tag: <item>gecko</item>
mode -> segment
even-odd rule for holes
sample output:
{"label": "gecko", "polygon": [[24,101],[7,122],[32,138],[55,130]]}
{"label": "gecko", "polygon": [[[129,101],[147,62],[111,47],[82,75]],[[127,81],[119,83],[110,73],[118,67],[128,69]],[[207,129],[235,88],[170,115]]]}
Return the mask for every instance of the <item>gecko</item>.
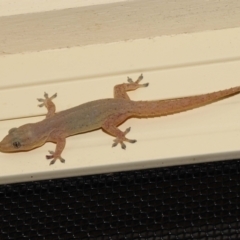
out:
{"label": "gecko", "polygon": [[66,144],[66,138],[70,136],[95,130],[101,129],[114,137],[112,148],[120,144],[123,150],[127,148],[124,142],[135,143],[136,140],[125,137],[130,131],[130,127],[123,132],[117,127],[130,118],[142,118],[157,117],[169,115],[200,107],[234,95],[240,93],[240,86],[235,87],[215,92],[199,95],[161,100],[143,101],[135,101],[131,100],[126,92],[149,86],[149,83],[139,84],[143,77],[142,73],[135,82],[129,77],[128,82],[114,86],[114,97],[110,98],[91,101],[69,109],[62,111],[56,113],[56,107],[52,100],[58,95],[56,94],[50,97],[45,93],[43,98],[38,99],[40,108],[45,106],[47,110],[46,119],[35,123],[26,124],[19,127],[10,129],[7,134],[0,143],[0,152],[11,152],[28,151],[41,146],[47,142],[51,142],[56,143],[55,151],[49,151],[50,155],[46,155],[46,158],[51,160],[50,165],[54,164],[56,160],[60,160],[63,164],[66,161],[61,157]]}

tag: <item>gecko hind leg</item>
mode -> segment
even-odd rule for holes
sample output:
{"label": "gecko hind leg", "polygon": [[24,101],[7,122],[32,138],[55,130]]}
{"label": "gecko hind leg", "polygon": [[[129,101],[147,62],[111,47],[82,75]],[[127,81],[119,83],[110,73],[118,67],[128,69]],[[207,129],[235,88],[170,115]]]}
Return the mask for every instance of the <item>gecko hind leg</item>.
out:
{"label": "gecko hind leg", "polygon": [[53,116],[55,113],[56,109],[55,105],[52,101],[52,99],[56,98],[57,97],[57,93],[56,93],[50,97],[49,97],[47,93],[45,91],[44,95],[44,99],[42,98],[38,98],[37,100],[42,103],[37,106],[41,107],[45,106],[46,107],[48,112],[47,111],[46,118]]}
{"label": "gecko hind leg", "polygon": [[111,116],[103,123],[102,128],[104,130],[111,135],[116,137],[113,141],[112,147],[114,147],[118,145],[119,144],[121,145],[122,149],[126,149],[126,144],[125,146],[124,142],[134,143],[138,141],[136,140],[126,138],[126,134],[128,134],[129,133],[131,128],[130,127],[125,130],[124,132],[117,128],[118,125],[123,122],[128,118],[128,115],[124,114],[117,114]]}
{"label": "gecko hind leg", "polygon": [[130,91],[135,90],[139,88],[146,87],[150,84],[148,83],[140,84],[140,82],[143,78],[143,75],[141,74],[136,81],[134,81],[130,78],[127,79],[128,83],[125,83],[117,85],[114,88],[114,98],[121,98],[130,100],[129,95],[128,97],[127,91]]}

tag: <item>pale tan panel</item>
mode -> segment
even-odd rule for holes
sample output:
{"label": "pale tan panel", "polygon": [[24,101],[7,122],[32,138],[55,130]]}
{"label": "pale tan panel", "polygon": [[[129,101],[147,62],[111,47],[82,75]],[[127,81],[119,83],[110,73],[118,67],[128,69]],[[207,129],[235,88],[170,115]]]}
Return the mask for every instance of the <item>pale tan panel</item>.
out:
{"label": "pale tan panel", "polygon": [[[0,153],[0,183],[34,180],[107,172],[191,163],[239,157],[240,124],[239,120],[240,112],[240,94],[233,97],[208,106],[184,113],[161,118],[145,119],[132,119],[123,124],[120,128],[132,127],[129,138],[135,138],[139,141],[135,144],[128,144],[126,152],[119,148],[111,148],[113,138],[102,132],[101,130],[68,138],[66,148],[63,153],[66,163],[62,164],[58,162],[50,167],[45,159],[46,152],[55,148],[54,144],[48,143],[42,147],[29,152],[10,154]],[[62,110],[90,100],[112,96],[112,89],[115,84],[125,81],[127,75],[137,78],[140,72],[144,73],[144,81],[149,82],[149,87],[131,93],[131,98],[138,100],[171,98],[205,93],[240,85],[239,54],[236,47],[239,40],[238,29],[231,40],[231,44],[219,45],[215,48],[206,41],[199,41],[208,35],[194,35],[199,42],[198,48],[195,48],[196,55],[190,52],[182,56],[185,51],[179,47],[178,51],[174,51],[177,60],[175,66],[173,55],[169,54],[176,45],[181,42],[177,35],[174,41],[163,49],[159,45],[152,54],[150,59],[147,54],[141,54],[142,58],[136,58],[133,64],[121,61],[132,57],[132,51],[122,51],[121,58],[116,58],[116,63],[110,64],[108,74],[100,74],[101,65],[105,59],[93,68],[97,77],[82,78],[81,81],[61,81],[56,66],[43,77],[46,81],[46,76],[55,76],[55,80],[48,84],[44,82],[37,82],[35,86],[28,83],[23,86],[14,87],[10,86],[0,91],[1,119],[36,115],[45,111],[36,107],[36,97],[40,97],[44,91],[51,93],[58,92],[59,96],[56,100],[57,110]],[[40,121],[43,117],[3,121],[0,122],[0,137],[4,137],[9,129],[29,122]],[[34,71],[21,72],[21,79],[31,73],[34,77],[43,73],[35,67]],[[228,31],[215,32],[215,40],[220,37],[224,38],[229,32]],[[160,52],[165,53],[161,57],[163,66],[156,65]],[[3,79],[5,84],[11,82],[13,74]],[[111,74],[112,69],[117,66],[117,62],[121,66],[115,73]],[[58,68],[62,73],[69,74],[68,68]],[[42,65],[46,67],[43,59],[39,65],[39,69]],[[209,54],[210,48],[214,48],[213,53]],[[35,57],[28,59],[29,64]],[[148,40],[150,47],[153,40]],[[99,44],[99,51],[104,47]],[[103,63],[106,73],[108,68]],[[232,45],[235,51],[230,50]],[[126,44],[130,50],[130,45]]]}
{"label": "pale tan panel", "polygon": [[[51,143],[47,143],[42,147],[29,152],[9,154],[0,153],[1,175],[0,183],[9,182],[24,181],[78,175],[146,168],[199,162],[217,159],[237,157],[239,153],[240,127],[239,115],[240,117],[240,96],[233,97],[205,107],[179,114],[160,118],[146,119],[133,119],[129,120],[120,127],[123,130],[130,126],[132,127],[129,137],[139,140],[134,144],[127,144],[126,152],[119,147],[115,148],[111,148],[113,138],[102,132],[101,130],[68,138],[66,148],[63,153],[66,163],[56,162],[53,166],[49,166],[45,156],[48,150],[54,150],[55,145]],[[131,95],[137,99],[150,99],[155,98],[158,94],[162,97],[169,97],[180,96],[184,94],[188,91],[196,94],[204,92],[207,89],[212,91],[230,85],[236,85],[236,76],[231,65],[223,64],[211,65],[212,72],[218,73],[216,77],[221,79],[220,75],[224,75],[226,71],[235,76],[229,77],[230,82],[223,80],[214,80],[214,85],[208,78],[208,81],[199,79],[201,72],[210,72],[210,66],[204,67],[205,66],[174,70],[175,74],[179,76],[184,76],[181,81],[176,81],[175,87],[172,87],[173,82],[166,79],[172,79],[172,71],[165,72],[165,79],[161,81],[155,79],[161,79],[162,73],[161,71],[146,73],[146,79],[154,79],[148,88],[137,91]],[[0,125],[0,135],[4,136],[10,128],[30,122],[34,122],[42,119],[42,117],[7,121],[2,121]],[[63,105],[68,103],[76,98],[78,95],[71,91],[71,97],[64,99],[64,94],[70,96],[66,93],[67,87],[63,85],[60,89],[62,100],[59,95],[59,100]],[[190,77],[197,76],[194,81],[194,86]],[[103,83],[106,85],[108,79],[102,79]],[[99,92],[105,91],[105,89],[101,89]],[[90,86],[94,88],[95,84]],[[106,89],[110,89],[109,85]],[[93,94],[98,94],[97,91]]]}
{"label": "pale tan panel", "polygon": [[[208,31],[214,31],[220,29],[226,29],[240,26],[240,0],[221,0],[201,1],[183,0],[179,1],[173,0],[130,0],[122,2],[111,1],[107,4],[101,5],[102,0],[96,2],[92,6],[80,7],[83,0],[75,4],[70,4],[74,1],[35,1],[22,0],[17,4],[14,0],[3,1],[10,2],[16,8],[21,5],[15,15],[7,14],[11,7],[3,9],[0,4],[0,17],[0,27],[1,31],[0,38],[0,54],[10,54],[41,51],[54,49],[69,48],[97,44],[107,43],[169,35]],[[87,0],[86,2],[91,3],[92,1]],[[28,1],[30,4],[25,3]]]}
{"label": "pale tan panel", "polygon": [[[93,100],[113,97],[113,87],[117,84],[127,82],[127,75],[135,79],[141,74],[140,70],[138,73],[126,74],[122,74],[117,76],[101,77],[97,79],[64,82],[49,84],[42,84],[34,86],[22,87],[2,90],[0,96],[1,114],[0,119],[10,119],[34,116],[43,115],[47,112],[45,108],[39,108],[37,98],[42,98],[45,91],[51,95],[57,92],[58,96],[54,101],[58,112],[81,104]],[[150,100],[180,97],[194,95],[216,91],[240,85],[240,81],[238,76],[240,76],[240,61],[233,61],[231,62],[221,63],[164,70],[147,71],[143,72],[144,76],[143,82],[149,82],[150,84],[148,88],[128,93],[132,100]]]}
{"label": "pale tan panel", "polygon": [[44,0],[39,1],[37,0],[3,0],[1,1],[0,2],[0,16],[9,16],[23,14],[36,13],[50,11],[55,11],[57,10],[73,8],[91,6],[105,4],[121,2],[125,2],[127,0],[66,0],[50,0],[52,1]]}
{"label": "pale tan panel", "polygon": [[240,38],[240,28],[231,29],[190,34],[185,34],[173,36],[165,36],[160,38],[146,39],[83,47],[51,51],[37,52],[26,54],[20,54],[1,56],[0,59],[0,89],[41,84],[59,82],[77,81],[96,78],[142,71],[171,69],[195,65],[208,64],[218,62],[237,61],[240,57],[240,50],[239,46]]}

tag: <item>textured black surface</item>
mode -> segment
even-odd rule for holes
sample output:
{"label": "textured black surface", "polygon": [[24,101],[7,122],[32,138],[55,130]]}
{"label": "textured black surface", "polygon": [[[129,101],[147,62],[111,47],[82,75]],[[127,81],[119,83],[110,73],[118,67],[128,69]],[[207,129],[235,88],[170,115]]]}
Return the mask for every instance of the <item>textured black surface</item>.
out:
{"label": "textured black surface", "polygon": [[240,239],[240,160],[185,166],[121,173],[110,175],[101,175],[55,180],[0,186],[0,239],[138,239]]}

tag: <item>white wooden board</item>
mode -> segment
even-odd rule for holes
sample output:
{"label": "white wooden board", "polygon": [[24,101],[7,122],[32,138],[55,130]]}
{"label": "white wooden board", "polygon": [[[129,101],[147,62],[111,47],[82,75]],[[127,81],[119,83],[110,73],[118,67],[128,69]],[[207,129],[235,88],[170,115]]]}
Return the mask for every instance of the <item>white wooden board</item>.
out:
{"label": "white wooden board", "polygon": [[[58,96],[55,102],[58,110],[63,110],[91,100],[111,97],[114,84],[125,82],[128,76],[137,78],[140,73],[144,73],[144,81],[150,83],[149,87],[130,93],[131,98],[135,100],[146,100],[179,97],[210,92],[240,85],[240,28],[191,34],[187,34],[150,39],[146,39],[108,44],[24,54],[6,55],[0,57],[0,106],[1,110],[0,133],[1,138],[5,136],[10,128],[41,120],[46,110],[38,108],[36,98],[42,97],[44,90],[50,94],[57,92]],[[101,130],[68,138],[66,148],[63,153],[66,163],[57,162],[51,167],[45,157],[48,150],[54,150],[55,144],[47,143],[42,147],[29,152],[9,154],[0,153],[0,183],[5,183],[101,173],[193,163],[225,159],[229,159],[240,156],[240,95],[233,97],[205,107],[172,116],[148,119],[131,119],[124,123],[120,128],[132,127],[129,137],[139,140],[136,144],[127,144],[127,148],[124,152],[120,147],[111,148],[113,138],[102,132]]]}

